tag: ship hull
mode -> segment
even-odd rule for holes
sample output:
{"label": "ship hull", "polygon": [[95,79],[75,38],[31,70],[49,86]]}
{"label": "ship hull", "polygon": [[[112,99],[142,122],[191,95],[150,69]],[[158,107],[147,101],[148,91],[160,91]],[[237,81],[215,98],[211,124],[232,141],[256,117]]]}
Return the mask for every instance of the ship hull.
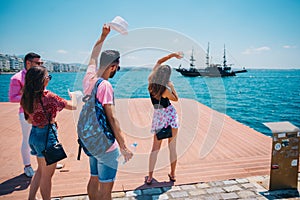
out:
{"label": "ship hull", "polygon": [[[234,76],[237,74],[233,71],[229,72],[221,72],[221,73],[217,71],[215,72],[213,72],[205,70],[198,70],[196,69],[192,70],[180,69],[176,69],[176,71],[181,73],[181,75],[188,77],[195,77],[199,76],[212,77],[223,77]],[[239,73],[241,73],[240,71]]]}
{"label": "ship hull", "polygon": [[181,69],[176,69],[177,72],[179,72],[184,76],[190,77],[194,77],[201,76],[200,72],[196,70],[190,71],[191,70]]}
{"label": "ship hull", "polygon": [[202,75],[200,76],[215,77],[223,77],[234,76],[236,75],[235,72],[231,72],[221,73],[223,72],[219,73],[204,72],[200,74]]}

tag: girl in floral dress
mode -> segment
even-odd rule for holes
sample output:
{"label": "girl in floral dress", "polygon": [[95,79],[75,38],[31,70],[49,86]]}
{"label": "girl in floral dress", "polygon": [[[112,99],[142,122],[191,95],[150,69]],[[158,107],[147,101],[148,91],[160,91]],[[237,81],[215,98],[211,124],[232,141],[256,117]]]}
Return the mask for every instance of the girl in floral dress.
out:
{"label": "girl in floral dress", "polygon": [[175,174],[177,160],[176,143],[176,138],[178,130],[178,118],[177,113],[174,107],[169,101],[178,101],[178,96],[173,84],[170,80],[171,72],[172,70],[170,66],[161,64],[173,57],[180,59],[182,58],[182,52],[170,54],[158,60],[151,73],[148,79],[149,83],[148,88],[149,94],[150,92],[151,101],[154,107],[154,113],[153,115],[151,132],[154,133],[153,142],[152,148],[149,160],[149,172],[148,176],[145,181],[149,186],[153,180],[153,173],[155,165],[157,160],[157,156],[161,146],[162,140],[158,140],[155,134],[161,129],[170,125],[172,128],[172,137],[168,139],[168,145],[170,156],[171,170],[169,174],[168,174],[170,181],[174,182],[176,181]]}

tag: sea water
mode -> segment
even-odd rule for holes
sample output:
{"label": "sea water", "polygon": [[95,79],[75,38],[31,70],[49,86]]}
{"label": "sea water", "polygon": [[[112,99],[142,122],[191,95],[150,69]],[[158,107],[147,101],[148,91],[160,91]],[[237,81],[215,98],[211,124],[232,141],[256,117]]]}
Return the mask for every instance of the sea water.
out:
{"label": "sea water", "polygon": [[[271,135],[271,131],[262,124],[268,122],[289,121],[300,128],[300,70],[253,70],[238,75],[234,77],[215,78],[209,77],[184,77],[179,73],[174,70],[172,73],[171,79],[178,93],[179,97],[193,99],[218,111],[223,113],[244,124],[254,129],[267,135]],[[147,87],[148,83],[147,79],[151,69],[131,68],[121,69],[111,81],[115,91],[115,98],[149,98]],[[85,73],[50,73],[53,77],[47,88],[53,92],[64,98],[69,99],[68,94],[68,88],[72,91],[78,90],[82,90],[82,80]],[[0,77],[0,89],[1,91],[0,102],[8,102],[8,91],[11,74],[2,74]]]}

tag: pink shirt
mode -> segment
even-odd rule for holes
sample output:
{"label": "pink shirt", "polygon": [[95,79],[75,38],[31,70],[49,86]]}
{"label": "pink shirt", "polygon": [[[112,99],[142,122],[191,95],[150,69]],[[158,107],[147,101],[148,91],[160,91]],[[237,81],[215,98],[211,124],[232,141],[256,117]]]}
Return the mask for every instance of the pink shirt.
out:
{"label": "pink shirt", "polygon": [[[114,106],[114,92],[112,86],[109,81],[105,80],[103,80],[98,87],[97,92],[97,98],[102,105],[103,106],[106,104],[113,104]],[[85,76],[83,80],[83,87],[84,95],[88,95],[91,94],[92,91],[98,79],[99,79],[96,74],[96,66],[94,65],[89,65]],[[117,142],[115,141],[113,145],[106,151],[109,152],[117,148],[118,146]]]}
{"label": "pink shirt", "polygon": [[[22,89],[24,85],[25,81],[25,76],[27,71],[24,67],[24,69],[12,76],[11,78],[9,90],[9,101],[11,102],[18,103],[21,101],[22,93]],[[24,113],[24,111],[22,107],[20,105],[19,112],[20,113]]]}

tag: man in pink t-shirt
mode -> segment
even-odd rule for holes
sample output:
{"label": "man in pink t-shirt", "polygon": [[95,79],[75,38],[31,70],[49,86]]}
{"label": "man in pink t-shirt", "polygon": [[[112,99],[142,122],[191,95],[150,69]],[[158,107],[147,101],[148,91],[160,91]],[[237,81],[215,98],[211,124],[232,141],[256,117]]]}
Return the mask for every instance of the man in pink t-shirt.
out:
{"label": "man in pink t-shirt", "polygon": [[[41,61],[41,56],[35,53],[28,53],[24,58],[24,69],[12,76],[10,81],[9,94],[9,100],[10,102],[19,103],[21,99],[22,95],[22,89],[24,85],[25,81],[25,77],[27,70],[34,66],[39,66],[43,64],[42,59]],[[30,149],[28,141],[31,129],[31,124],[30,124],[26,121],[24,116],[24,112],[21,106],[20,105],[19,112],[19,118],[21,126],[22,132],[22,140],[21,153],[24,166],[24,172],[27,177],[31,177],[35,174],[31,166],[30,157]]]}
{"label": "man in pink t-shirt", "polygon": [[109,78],[113,78],[116,72],[120,69],[119,64],[120,55],[118,51],[112,50],[106,50],[101,53],[99,69],[97,71],[97,61],[104,41],[110,31],[110,26],[104,25],[102,29],[102,33],[93,48],[86,74],[83,81],[83,89],[85,95],[90,94],[96,83],[99,78],[103,79],[97,90],[97,98],[104,108],[107,119],[113,132],[117,142],[116,142],[107,150],[105,154],[98,156],[93,156],[89,155],[90,169],[90,179],[87,188],[89,199],[111,199],[111,193],[115,179],[118,165],[119,149],[127,162],[133,155],[131,151],[126,146],[123,132],[121,131],[118,119],[116,117],[114,103],[114,95],[112,86],[108,80]]}

